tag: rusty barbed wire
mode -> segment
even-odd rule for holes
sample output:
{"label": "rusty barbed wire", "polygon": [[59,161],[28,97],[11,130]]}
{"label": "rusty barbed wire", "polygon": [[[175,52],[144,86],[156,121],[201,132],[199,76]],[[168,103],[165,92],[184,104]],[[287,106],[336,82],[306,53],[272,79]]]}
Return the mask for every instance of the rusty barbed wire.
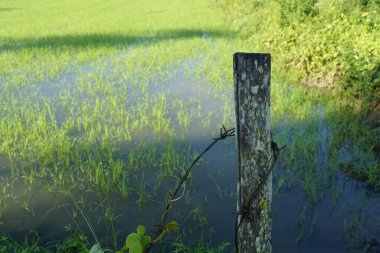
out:
{"label": "rusty barbed wire", "polygon": [[[165,208],[165,210],[161,217],[161,221],[160,224],[156,225],[157,229],[155,237],[152,242],[147,248],[144,252],[149,252],[150,248],[157,242],[159,241],[163,234],[169,213],[170,211],[178,200],[181,199],[185,192],[186,188],[186,182],[194,165],[201,159],[203,155],[209,151],[216,143],[229,137],[235,136],[235,128],[226,129],[224,125],[220,129],[220,134],[218,138],[213,138],[213,142],[212,142],[205,148],[203,152],[198,155],[193,161],[191,165],[185,170],[185,174],[182,176],[178,175],[180,180],[175,189],[173,193],[171,193]],[[176,196],[183,185],[185,185],[181,196],[177,197]]]}
{"label": "rusty barbed wire", "polygon": [[[235,225],[235,249],[236,253],[238,253],[238,231],[244,219],[248,219],[251,220],[249,216],[251,212],[250,208],[252,204],[257,198],[262,189],[266,183],[269,176],[272,171],[272,170],[276,163],[281,150],[285,148],[287,146],[285,145],[279,149],[278,144],[272,141],[271,142],[271,147],[273,154],[273,161],[271,165],[264,175],[263,179],[261,180],[255,190],[250,196],[247,204],[239,207],[239,209],[236,216]],[[240,221],[239,220],[239,216],[241,216]]]}

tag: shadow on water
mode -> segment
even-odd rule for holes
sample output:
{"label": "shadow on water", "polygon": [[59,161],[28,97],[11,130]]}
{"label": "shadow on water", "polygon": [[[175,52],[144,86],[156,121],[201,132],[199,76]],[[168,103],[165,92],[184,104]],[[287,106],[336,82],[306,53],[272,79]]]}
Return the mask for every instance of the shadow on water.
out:
{"label": "shadow on water", "polygon": [[74,35],[56,35],[44,37],[40,37],[21,39],[17,39],[7,38],[6,43],[1,46],[0,49],[8,51],[32,48],[37,49],[42,48],[57,49],[64,47],[82,48],[87,47],[124,47],[133,44],[141,44],[156,43],[164,41],[187,39],[215,37],[216,38],[229,38],[234,35],[232,31],[220,30],[183,29],[174,29],[170,30],[164,30],[140,32],[139,35],[132,35],[114,34],[110,33],[106,34],[96,34]]}

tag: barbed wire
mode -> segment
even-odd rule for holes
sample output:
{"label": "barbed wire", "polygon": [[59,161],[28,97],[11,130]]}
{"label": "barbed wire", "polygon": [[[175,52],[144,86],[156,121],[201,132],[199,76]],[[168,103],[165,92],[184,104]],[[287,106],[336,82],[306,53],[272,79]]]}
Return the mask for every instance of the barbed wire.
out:
{"label": "barbed wire", "polygon": [[[204,154],[208,152],[216,143],[229,137],[235,136],[235,127],[227,130],[224,125],[220,129],[220,134],[218,138],[213,138],[213,142],[212,142],[195,158],[191,164],[185,171],[184,175],[179,177],[180,181],[178,182],[174,192],[170,193],[170,196],[168,200],[164,211],[161,216],[161,220],[159,224],[155,225],[157,229],[155,237],[151,242],[144,252],[149,252],[150,248],[160,240],[164,233],[165,225],[167,222],[168,216],[171,210],[174,206],[176,202],[180,200],[184,196],[186,189],[186,183],[192,169],[198,161],[202,158]],[[235,227],[235,247],[237,253],[238,251],[238,231],[244,219],[250,219],[249,215],[251,212],[250,208],[259,195],[266,182],[276,163],[281,150],[285,148],[286,145],[280,148],[278,146],[275,142],[271,141],[271,147],[273,154],[273,161],[271,165],[264,175],[262,179],[259,183],[255,190],[251,195],[247,204],[247,205],[240,206],[236,216]],[[177,196],[182,186],[183,188],[181,195],[178,198]],[[241,218],[239,223],[239,215]]]}
{"label": "barbed wire", "polygon": [[[239,209],[236,216],[235,223],[235,249],[236,253],[238,253],[238,231],[243,221],[243,220],[247,219],[251,220],[249,216],[252,210],[250,210],[253,202],[256,200],[259,195],[259,194],[266,183],[269,176],[272,171],[272,170],[276,163],[281,150],[285,148],[287,146],[285,145],[279,149],[278,145],[275,142],[271,141],[271,147],[273,154],[273,161],[271,165],[264,175],[264,176],[254,191],[250,196],[247,204],[239,207]],[[241,216],[240,221],[239,220],[239,216]]]}
{"label": "barbed wire", "polygon": [[[217,143],[221,140],[223,140],[229,137],[235,136],[235,127],[227,130],[224,125],[220,129],[220,134],[218,138],[213,138],[213,142],[212,142],[195,158],[190,166],[185,170],[185,174],[183,176],[179,176],[180,181],[178,183],[173,193],[171,193],[168,201],[166,205],[164,213],[162,214],[160,224],[156,225],[157,229],[155,237],[151,242],[152,242],[147,248],[144,252],[148,252],[151,247],[157,242],[159,241],[162,236],[164,232],[165,226],[170,211],[173,207],[176,202],[182,198],[185,192],[186,188],[186,183],[191,171],[194,166],[203,156],[206,153]],[[183,185],[183,190],[182,194],[178,197],[176,197],[178,193]]]}

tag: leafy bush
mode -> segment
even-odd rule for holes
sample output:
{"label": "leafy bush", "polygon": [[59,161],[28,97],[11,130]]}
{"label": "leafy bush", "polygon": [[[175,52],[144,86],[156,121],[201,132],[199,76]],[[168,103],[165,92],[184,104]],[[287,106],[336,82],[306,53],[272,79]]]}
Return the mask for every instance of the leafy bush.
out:
{"label": "leafy bush", "polygon": [[367,102],[380,100],[380,44],[378,40],[380,35],[379,20],[380,0],[363,0],[359,1],[345,0],[266,0],[219,0],[218,2],[243,38],[248,39],[248,43],[257,46],[253,50],[268,51],[272,53],[275,64],[282,66],[297,76],[299,81],[309,86],[326,87],[332,88],[345,96]]}

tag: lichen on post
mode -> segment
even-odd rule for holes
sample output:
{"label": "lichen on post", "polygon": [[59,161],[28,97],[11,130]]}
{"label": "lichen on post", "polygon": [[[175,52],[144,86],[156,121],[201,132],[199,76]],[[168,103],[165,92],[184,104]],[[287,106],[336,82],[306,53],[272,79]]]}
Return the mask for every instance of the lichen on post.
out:
{"label": "lichen on post", "polygon": [[[238,200],[238,212],[237,247],[238,253],[270,253],[272,250],[271,241],[272,219],[271,209],[272,193],[272,176],[270,173],[267,179],[266,174],[271,166],[272,157],[270,127],[270,54],[244,53],[234,53],[234,68],[235,97],[236,115],[236,129],[238,156],[238,182],[237,186]],[[255,194],[256,187],[266,180],[263,187]],[[252,200],[253,194],[256,197]]]}

